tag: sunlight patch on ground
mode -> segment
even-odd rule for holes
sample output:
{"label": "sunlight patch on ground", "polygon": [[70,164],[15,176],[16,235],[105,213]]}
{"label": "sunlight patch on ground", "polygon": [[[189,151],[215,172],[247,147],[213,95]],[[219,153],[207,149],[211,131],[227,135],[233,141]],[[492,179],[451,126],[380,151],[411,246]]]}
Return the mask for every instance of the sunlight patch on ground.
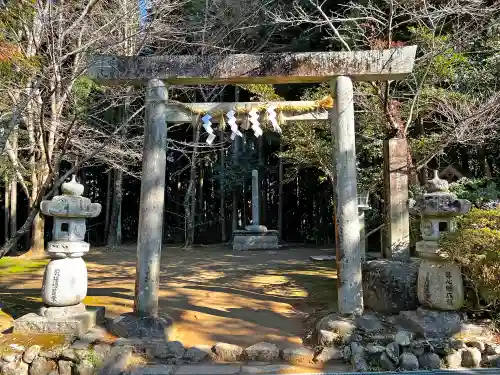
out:
{"label": "sunlight patch on ground", "polygon": [[43,349],[47,349],[65,344],[68,340],[68,336],[53,334],[38,334],[34,335],[13,333],[14,334],[6,334],[0,337],[0,353],[11,352],[13,347],[20,346],[27,348],[33,345],[40,345]]}
{"label": "sunlight patch on ground", "polygon": [[193,275],[185,277],[175,277],[174,279],[178,280],[194,282],[203,282],[211,280],[215,280],[223,278],[227,275],[225,274],[227,273],[208,270],[201,270],[200,272],[195,275]]}
{"label": "sunlight patch on ground", "polygon": [[15,274],[27,272],[31,272],[43,269],[48,262],[48,260],[42,259],[30,259],[14,257],[4,257],[0,259],[0,275]]}
{"label": "sunlight patch on ground", "polygon": [[255,284],[270,285],[270,284],[274,285],[285,284],[291,281],[290,280],[287,276],[273,275],[264,274],[262,275],[256,275],[246,278],[241,281],[244,283],[250,283]]}

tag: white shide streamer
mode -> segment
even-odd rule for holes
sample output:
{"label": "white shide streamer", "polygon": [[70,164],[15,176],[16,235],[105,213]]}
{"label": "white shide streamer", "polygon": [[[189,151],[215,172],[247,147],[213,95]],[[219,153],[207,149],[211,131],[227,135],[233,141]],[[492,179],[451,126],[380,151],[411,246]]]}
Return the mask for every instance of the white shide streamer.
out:
{"label": "white shide streamer", "polygon": [[261,136],[263,133],[262,129],[260,127],[259,120],[259,116],[256,109],[254,107],[249,113],[249,119],[252,124],[252,126],[251,127],[254,132],[254,133],[257,138]]}
{"label": "white shide streamer", "polygon": [[206,141],[208,143],[207,144],[211,145],[216,137],[213,130],[211,126],[212,124],[210,120],[213,117],[208,114],[206,114],[206,115],[202,117],[203,125],[204,128],[209,135]]}
{"label": "white shide streamer", "polygon": [[282,133],[282,131],[280,127],[276,118],[277,115],[275,111],[276,107],[274,106],[269,106],[267,109],[268,117],[273,127],[274,131],[280,134]]}
{"label": "white shide streamer", "polygon": [[228,111],[226,115],[228,119],[228,124],[230,125],[232,133],[230,137],[232,141],[233,140],[238,136],[242,137],[242,133],[239,131],[238,126],[236,122],[235,111],[231,110],[229,111]]}

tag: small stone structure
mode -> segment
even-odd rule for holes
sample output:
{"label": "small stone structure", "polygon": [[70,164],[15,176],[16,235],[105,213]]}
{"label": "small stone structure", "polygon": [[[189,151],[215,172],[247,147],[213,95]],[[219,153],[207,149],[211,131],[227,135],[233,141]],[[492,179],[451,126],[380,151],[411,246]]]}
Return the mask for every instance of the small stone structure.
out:
{"label": "small stone structure", "polygon": [[448,190],[448,182],[439,178],[438,172],[434,170],[434,178],[428,182],[427,193],[417,199],[414,209],[421,217],[420,229],[423,240],[416,243],[416,253],[423,260],[420,264],[418,279],[418,297],[421,304],[427,307],[440,310],[456,310],[462,307],[464,300],[463,282],[460,267],[448,261],[440,251],[438,241],[443,233],[451,232],[456,229],[456,216],[463,215],[471,209],[471,201],[459,199]]}
{"label": "small stone structure", "polygon": [[53,236],[53,241],[49,242],[47,251],[51,259],[45,270],[41,295],[45,306],[41,308],[39,314],[33,313],[28,314],[14,321],[14,332],[36,333],[81,334],[85,332],[99,321],[104,319],[104,308],[87,308],[82,302],[87,292],[87,270],[82,256],[89,251],[89,244],[84,241],[86,230],[85,220],[99,215],[101,211],[101,204],[93,203],[87,198],[82,197],[84,187],[75,180],[74,175],[71,181],[62,184],[63,195],[55,196],[51,201],[41,201],[41,211],[46,215],[54,217]]}
{"label": "small stone structure", "polygon": [[279,232],[276,230],[269,230],[264,226],[259,224],[259,214],[260,210],[259,199],[259,184],[258,171],[253,169],[252,174],[252,225],[246,227],[245,230],[237,230],[233,232],[233,251],[238,251],[279,249]]}

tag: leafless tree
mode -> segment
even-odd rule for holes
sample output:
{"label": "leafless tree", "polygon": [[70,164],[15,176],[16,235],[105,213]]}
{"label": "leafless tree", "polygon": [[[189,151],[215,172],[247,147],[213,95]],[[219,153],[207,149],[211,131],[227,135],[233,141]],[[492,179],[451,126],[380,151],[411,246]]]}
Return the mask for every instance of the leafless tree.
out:
{"label": "leafless tree", "polygon": [[[95,129],[93,133],[107,134],[106,141],[82,157],[77,155],[85,150],[84,139],[76,140],[77,136],[91,133],[85,125],[90,116],[96,117],[106,109],[101,106],[93,108],[86,103],[80,103],[83,91],[93,85],[83,76],[87,66],[87,55],[93,53],[117,53],[125,42],[143,46],[157,33],[162,33],[166,25],[173,27],[180,17],[174,13],[181,4],[174,1],[156,2],[156,17],[145,32],[139,28],[139,10],[133,5],[121,8],[115,0],[100,1],[88,0],[84,2],[68,1],[41,1],[33,2],[23,1],[24,12],[20,13],[18,8],[13,9],[11,27],[9,34],[10,41],[29,63],[26,68],[16,71],[17,78],[0,87],[1,93],[8,96],[12,110],[9,120],[4,122],[0,136],[0,150],[5,151],[14,167],[17,180],[29,200],[31,208],[25,223],[0,251],[0,256],[6,253],[17,239],[30,231],[33,222],[33,242],[32,249],[36,254],[43,250],[43,222],[38,213],[40,202],[55,192],[62,181],[102,151],[110,151],[109,136],[116,135],[118,130],[123,129],[124,123]],[[17,155],[9,139],[11,131],[20,124],[24,135],[19,147],[25,150]],[[58,176],[62,160],[70,160],[75,156],[73,168],[62,176]],[[107,102],[110,106],[115,105],[117,100]],[[86,107],[85,111],[80,110],[81,106]],[[128,27],[129,33],[122,32]],[[10,10],[7,3],[6,13]]]}

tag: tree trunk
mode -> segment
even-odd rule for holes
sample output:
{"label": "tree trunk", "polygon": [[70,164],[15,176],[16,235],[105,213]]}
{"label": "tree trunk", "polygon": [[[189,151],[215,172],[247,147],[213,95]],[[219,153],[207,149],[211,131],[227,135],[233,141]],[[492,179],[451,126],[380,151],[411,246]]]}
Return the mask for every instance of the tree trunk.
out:
{"label": "tree trunk", "polygon": [[106,243],[108,243],[109,237],[110,215],[111,217],[112,187],[111,188],[112,180],[112,175],[111,170],[108,170],[107,175],[107,182],[106,199],[105,220],[105,239]]}
{"label": "tree trunk", "polygon": [[[220,180],[220,214],[221,236],[221,242],[224,243],[226,242],[226,231],[225,208],[225,194],[224,181]],[[225,167],[225,149],[221,147],[220,154],[220,169],[223,174]],[[222,134],[223,136],[223,131]]]}
{"label": "tree trunk", "polygon": [[200,134],[199,119],[197,115],[192,120],[194,144],[193,152],[191,159],[190,179],[184,202],[185,218],[186,222],[185,235],[185,247],[189,247],[194,243],[195,229],[196,198],[196,162],[198,150],[198,145]]}
{"label": "tree trunk", "polygon": [[204,205],[204,185],[205,169],[205,165],[203,160],[201,160],[199,168],[199,183],[197,203],[198,207],[199,214],[198,219],[198,231],[199,231],[204,227],[206,223]]}
{"label": "tree trunk", "polygon": [[[17,179],[14,174],[10,183],[10,237],[13,237],[17,231],[17,198],[18,194],[17,187]],[[16,162],[18,155],[18,127],[16,126],[13,130],[11,136],[12,150],[15,156]],[[17,242],[14,246],[13,250],[16,250]]]}
{"label": "tree trunk", "polygon": [[[423,166],[419,171],[419,182],[421,186],[425,186],[427,182],[428,175],[427,166]],[[419,136],[422,137],[425,135],[425,129],[422,117],[417,120],[417,131]]]}
{"label": "tree trunk", "polygon": [[[283,187],[284,169],[283,160],[281,156],[279,159],[279,174],[278,197],[278,222],[279,240],[282,241],[283,239]],[[279,149],[280,155],[283,151],[283,145],[281,141]]]}
{"label": "tree trunk", "polygon": [[112,207],[108,240],[108,246],[117,246],[121,244],[121,228],[120,215],[122,203],[123,188],[122,190],[123,172],[116,169],[114,173],[113,200]]}
{"label": "tree trunk", "polygon": [[44,255],[44,220],[42,216],[38,213],[33,221],[32,238],[32,245],[30,251],[31,255],[36,257]]}
{"label": "tree trunk", "polygon": [[9,235],[10,225],[9,226],[10,220],[10,184],[7,179],[4,179],[4,193],[5,191],[4,198],[4,233],[5,243],[7,243],[10,237]]}
{"label": "tree trunk", "polygon": [[[478,149],[478,160],[482,168],[482,172],[483,172],[485,177],[488,178],[492,178],[492,175],[491,168],[488,161],[487,157],[486,148],[483,146],[479,146]],[[12,195],[11,198],[11,205],[13,204],[12,201]]]}
{"label": "tree trunk", "polygon": [[[14,176],[10,184],[10,237],[14,236],[17,231],[17,180]],[[17,246],[17,242],[14,246],[13,250],[15,251]]]}

